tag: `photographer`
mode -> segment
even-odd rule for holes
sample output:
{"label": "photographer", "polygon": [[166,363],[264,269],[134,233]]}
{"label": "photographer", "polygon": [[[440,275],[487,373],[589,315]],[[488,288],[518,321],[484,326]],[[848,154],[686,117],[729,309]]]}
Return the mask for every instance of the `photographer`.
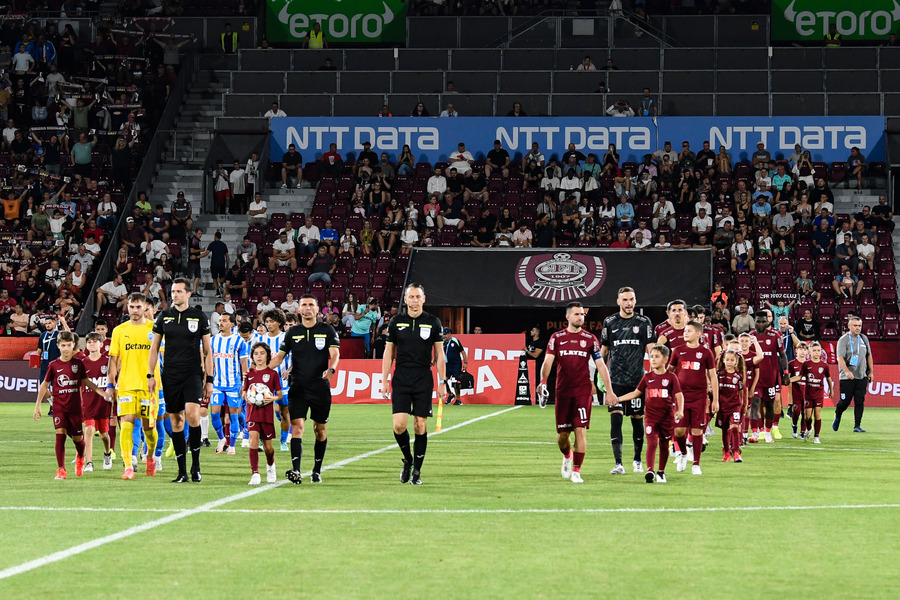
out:
{"label": "photographer", "polygon": [[359,307],[352,325],[350,336],[363,338],[365,345],[367,354],[370,348],[371,332],[372,326],[377,322],[381,315],[378,300],[373,297],[369,297],[366,304]]}
{"label": "photographer", "polygon": [[606,110],[606,114],[613,117],[631,117],[635,116],[634,111],[625,100],[620,100],[613,104]]}

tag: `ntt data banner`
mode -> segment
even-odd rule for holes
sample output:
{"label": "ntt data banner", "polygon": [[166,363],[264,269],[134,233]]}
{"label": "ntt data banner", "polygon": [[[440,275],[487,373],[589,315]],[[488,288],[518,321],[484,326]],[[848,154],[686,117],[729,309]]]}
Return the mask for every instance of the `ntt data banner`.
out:
{"label": "ntt data banner", "polygon": [[315,23],[320,22],[326,39],[329,43],[354,43],[393,42],[406,43],[406,3],[402,0],[267,0],[266,37],[271,42],[302,42]]}
{"label": "ntt data banner", "polygon": [[342,155],[360,152],[364,141],[372,142],[372,151],[388,153],[394,160],[407,143],[418,161],[445,161],[462,141],[478,160],[493,148],[493,141],[498,138],[514,159],[521,159],[535,141],[547,157],[560,157],[571,142],[583,153],[593,152],[601,157],[611,143],[616,145],[622,161],[640,161],[644,155],[662,148],[664,141],[671,141],[674,148],[681,148],[681,141],[689,141],[696,152],[708,139],[714,149],[724,145],[734,161],[748,159],[761,140],[774,157],[790,155],[798,143],[811,152],[813,160],[827,162],[846,161],[852,147],[857,146],[869,161],[884,161],[884,117],[694,117],[622,118],[529,117],[516,119],[488,117],[454,118],[314,118],[284,117],[271,119],[271,156],[275,161],[285,153],[289,144],[294,144],[305,160],[312,161],[326,151],[333,142]]}
{"label": "ntt data banner", "polygon": [[680,298],[691,304],[708,303],[712,288],[712,252],[703,249],[678,251],[600,250],[573,248],[471,250],[447,248],[414,249],[406,280],[424,285],[428,305],[447,307],[541,307],[563,306],[570,301],[580,301],[586,306],[614,306],[619,287],[633,287],[642,306],[664,306],[674,298]]}
{"label": "ntt data banner", "polygon": [[896,0],[869,0],[853,2],[845,0],[773,0],[772,7],[771,35],[773,41],[809,41],[822,42],[833,24],[844,40],[885,40],[891,32],[897,33],[897,27],[900,23],[900,3]]}

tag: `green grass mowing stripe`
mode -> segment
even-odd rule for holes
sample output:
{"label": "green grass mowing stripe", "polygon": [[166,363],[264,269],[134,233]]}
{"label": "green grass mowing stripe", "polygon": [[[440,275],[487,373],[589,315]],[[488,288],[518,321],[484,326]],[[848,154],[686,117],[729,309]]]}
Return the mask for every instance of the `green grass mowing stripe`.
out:
{"label": "green grass mowing stripe", "polygon": [[[191,516],[209,511],[219,506],[251,497],[288,483],[285,479],[278,482],[222,498],[154,520],[56,552],[44,556],[0,571],[0,580],[22,574],[120,540]],[[323,470],[339,469],[347,465],[392,449],[393,444],[324,466]],[[438,435],[496,416],[518,409],[518,405],[473,418],[446,428],[431,435]]]}

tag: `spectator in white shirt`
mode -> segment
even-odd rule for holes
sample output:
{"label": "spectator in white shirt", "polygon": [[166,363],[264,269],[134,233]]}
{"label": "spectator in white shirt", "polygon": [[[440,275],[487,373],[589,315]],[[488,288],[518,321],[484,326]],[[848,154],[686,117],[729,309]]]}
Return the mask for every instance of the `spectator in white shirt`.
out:
{"label": "spectator in white shirt", "polygon": [[262,296],[262,300],[257,304],[257,318],[267,310],[273,310],[277,308],[277,307],[271,300],[268,294],[264,293]]}
{"label": "spectator in white shirt", "polygon": [[866,266],[870,269],[874,269],[874,262],[876,249],[869,239],[869,235],[864,233],[861,237],[861,241],[856,248],[860,268]]}
{"label": "spectator in white shirt", "polygon": [[249,204],[248,213],[249,217],[248,221],[250,226],[266,226],[268,221],[267,212],[267,207],[266,203],[262,198],[261,193],[256,192],[253,201]]}
{"label": "spectator in white shirt", "polygon": [[122,276],[117,274],[113,280],[108,282],[97,288],[94,318],[99,317],[99,312],[107,303],[118,310],[122,310],[125,307],[128,290],[123,281]]}
{"label": "spectator in white shirt", "polygon": [[270,121],[274,117],[286,117],[287,115],[284,111],[280,109],[278,102],[272,102],[272,108],[267,111],[263,116]]}
{"label": "spectator in white shirt", "polygon": [[428,179],[426,189],[429,195],[437,197],[439,202],[443,196],[447,189],[447,182],[445,178],[442,174],[442,169],[439,167],[434,169],[434,174]]}
{"label": "spectator in white shirt", "polygon": [[676,221],[674,217],[675,210],[671,201],[665,198],[661,198],[653,204],[653,211],[652,226],[654,230],[658,229],[660,225],[665,225],[674,230],[676,227]]}
{"label": "spectator in white shirt", "polygon": [[458,117],[459,113],[455,109],[453,103],[446,103],[446,109],[441,112],[439,116],[442,117]]}
{"label": "spectator in white shirt", "polygon": [[229,176],[229,183],[231,194],[231,214],[240,214],[246,212],[246,172],[238,160],[234,160],[233,165],[233,169]]}
{"label": "spectator in white shirt", "polygon": [[315,254],[320,240],[320,231],[318,227],[314,225],[311,218],[307,217],[304,225],[297,229],[296,245],[300,255],[307,254]]}
{"label": "spectator in white shirt", "polygon": [[294,298],[292,292],[287,292],[285,300],[280,306],[281,310],[288,314],[296,314],[299,309],[299,304]]}
{"label": "spectator in white shirt", "polygon": [[512,240],[515,247],[521,247],[528,248],[532,247],[533,236],[531,231],[525,223],[522,223],[517,230],[513,233]]}
{"label": "spectator in white shirt", "polygon": [[474,158],[472,154],[466,150],[466,146],[462,141],[458,145],[458,150],[449,156],[452,168],[456,168],[458,173],[462,175],[468,174],[471,170],[474,163]]}
{"label": "spectator in white shirt", "polygon": [[694,236],[695,242],[699,239],[699,236],[706,235],[708,239],[712,233],[713,225],[713,219],[707,215],[705,209],[700,209],[698,215],[692,221],[692,232]]}
{"label": "spectator in white shirt", "polygon": [[637,231],[633,241],[633,248],[643,250],[649,248],[651,245],[651,241],[645,237],[640,231]]}

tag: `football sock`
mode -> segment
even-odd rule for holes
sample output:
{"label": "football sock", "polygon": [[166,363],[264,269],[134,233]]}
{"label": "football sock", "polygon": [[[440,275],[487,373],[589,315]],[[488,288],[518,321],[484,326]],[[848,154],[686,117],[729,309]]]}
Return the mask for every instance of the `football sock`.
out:
{"label": "football sock", "polygon": [[774,427],[778,427],[783,414],[781,409],[779,409],[777,414],[774,416],[774,420],[773,421]]}
{"label": "football sock", "polygon": [[274,465],[275,457],[275,452],[273,447],[271,450],[266,450],[264,449],[265,454],[267,463],[267,465],[271,466]]}
{"label": "football sock", "polygon": [[189,427],[189,445],[191,452],[191,472],[199,471],[200,467],[199,461],[202,445],[201,434],[201,430],[199,426],[195,427]]}
{"label": "football sock", "polygon": [[414,469],[420,472],[425,457],[427,445],[427,432],[420,435],[416,435],[413,442],[414,452]]}
{"label": "football sock", "polygon": [[396,441],[406,461],[412,465],[413,460],[410,450],[410,440],[408,431],[405,431],[399,434],[395,432],[394,435]]}
{"label": "football sock", "polygon": [[314,466],[313,471],[320,474],[322,466],[327,445],[327,439],[321,441],[317,440],[315,441],[314,450]]}
{"label": "football sock", "polygon": [[691,438],[693,446],[693,465],[700,465],[700,460],[703,444],[702,435],[697,435],[691,434]]}
{"label": "football sock", "polygon": [[584,452],[573,452],[573,471],[580,473],[583,462],[584,462],[585,454]]}
{"label": "football sock", "polygon": [[209,421],[209,415],[200,418],[200,422],[201,440],[208,439]]}
{"label": "football sock", "polygon": [[801,413],[802,412],[798,410],[794,410],[792,416],[792,422],[793,426],[797,426],[800,419]]}
{"label": "football sock", "polygon": [[723,450],[725,453],[730,451],[731,438],[730,433],[731,429],[720,428],[722,438]]}
{"label": "football sock", "polygon": [[134,423],[122,420],[121,427],[122,430],[120,438],[120,442],[122,457],[126,468],[132,467],[132,455],[134,447],[133,433],[134,427]]}
{"label": "football sock", "polygon": [[140,426],[135,427],[135,424],[132,424],[131,437],[133,441],[132,452],[132,456],[140,454],[143,446],[143,440],[141,428]]}
{"label": "football sock", "polygon": [[282,430],[280,439],[281,443],[287,443],[289,434],[290,434],[290,431],[286,431]]}
{"label": "football sock", "polygon": [[766,431],[770,431],[774,423],[774,418],[770,416],[767,416],[765,420],[765,429]]}
{"label": "football sock", "polygon": [[729,430],[731,433],[731,449],[732,453],[740,452],[741,444],[742,440],[742,436],[739,428],[734,428]]}
{"label": "football sock", "polygon": [[116,445],[117,433],[117,427],[115,423],[110,423],[109,430],[110,449],[115,449]]}
{"label": "football sock", "polygon": [[80,441],[73,441],[74,446],[76,450],[76,456],[79,458],[84,458],[85,444],[84,438]]}
{"label": "football sock", "polygon": [[244,439],[248,438],[248,434],[246,422],[246,405],[244,405],[240,413],[238,414],[238,418],[240,429],[244,434]]}
{"label": "football sock", "polygon": [[55,443],[55,450],[58,466],[58,468],[64,468],[65,464],[65,446],[66,434],[57,433]]}
{"label": "football sock", "polygon": [[648,471],[655,471],[655,456],[659,440],[658,435],[652,434],[647,436],[647,442],[646,463]]}
{"label": "football sock", "polygon": [[639,419],[631,418],[632,430],[632,435],[634,446],[634,461],[640,461],[642,453],[644,441],[644,423],[643,419]]}
{"label": "football sock", "polygon": [[164,446],[165,438],[165,432],[164,425],[162,420],[156,420],[156,430],[157,440],[155,449],[154,454],[155,457],[160,457]]}
{"label": "football sock", "polygon": [[808,429],[808,421],[805,417],[800,420],[800,430],[801,434],[805,433]]}
{"label": "football sock", "polygon": [[864,408],[864,403],[857,399],[854,404],[854,427],[859,428],[861,425],[861,421],[863,416]]}
{"label": "football sock", "polygon": [[664,472],[669,456],[669,447],[668,442],[664,440],[664,443],[659,444],[659,464],[657,473]]}
{"label": "football sock", "polygon": [[259,449],[249,449],[249,456],[251,469],[254,474],[258,473],[259,453]]}
{"label": "football sock", "polygon": [[158,440],[157,430],[156,427],[152,427],[147,430],[143,431],[147,441],[148,454],[155,454]]}
{"label": "football sock", "polygon": [[300,472],[301,467],[302,449],[302,438],[291,438],[290,443],[291,461],[293,470]]}
{"label": "football sock", "polygon": [[173,431],[171,423],[171,419],[167,418],[166,418],[161,422],[163,422],[163,426],[167,436],[171,438],[173,435]]}
{"label": "football sock", "polygon": [[171,440],[175,451],[175,455],[178,465],[179,471],[179,475],[187,475],[186,460],[186,441],[183,432],[174,432]]}
{"label": "football sock", "polygon": [[611,423],[610,428],[610,435],[616,465],[622,463],[622,431],[623,415],[620,413],[610,413],[610,419]]}
{"label": "football sock", "polygon": [[815,437],[818,437],[820,433],[821,429],[821,425],[822,423],[821,419],[815,419],[814,426],[814,433]]}
{"label": "football sock", "polygon": [[276,410],[275,413],[276,418],[279,423],[282,421],[282,417],[280,411],[281,410]]}
{"label": "football sock", "polygon": [[682,454],[686,454],[687,440],[687,434],[681,436],[677,436],[675,440],[676,446],[676,452],[681,452]]}
{"label": "football sock", "polygon": [[224,435],[222,423],[221,413],[212,413],[211,417],[212,425],[217,436],[219,440],[223,439]]}
{"label": "football sock", "polygon": [[230,416],[230,427],[229,446],[234,447],[237,437],[240,432],[240,426],[238,418],[238,415],[234,414]]}

